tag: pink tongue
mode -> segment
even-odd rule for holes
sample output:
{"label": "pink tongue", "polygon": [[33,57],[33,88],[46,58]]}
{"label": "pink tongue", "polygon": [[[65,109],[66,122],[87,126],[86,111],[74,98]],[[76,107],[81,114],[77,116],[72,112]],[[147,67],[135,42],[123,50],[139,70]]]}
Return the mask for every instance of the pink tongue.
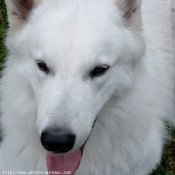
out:
{"label": "pink tongue", "polygon": [[65,174],[66,170],[68,174],[68,171],[70,175],[74,175],[74,174],[78,167],[81,159],[81,151],[80,149],[75,152],[74,153],[58,155],[50,153],[47,154],[47,167],[50,175],[55,174],[55,172],[59,172],[56,174]]}

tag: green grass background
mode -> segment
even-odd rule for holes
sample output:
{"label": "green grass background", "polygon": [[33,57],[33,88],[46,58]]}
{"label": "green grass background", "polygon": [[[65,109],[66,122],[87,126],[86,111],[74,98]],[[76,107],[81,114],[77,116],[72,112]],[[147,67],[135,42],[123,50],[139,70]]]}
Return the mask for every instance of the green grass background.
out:
{"label": "green grass background", "polygon": [[0,8],[1,6],[0,11],[0,70],[2,70],[2,66],[3,66],[4,59],[7,53],[5,47],[4,42],[6,30],[8,26],[7,21],[6,9],[5,8],[4,0],[0,0]]}
{"label": "green grass background", "polygon": [[[175,129],[171,127],[168,127],[168,130],[171,137],[172,137],[165,147],[162,160],[160,165],[158,165],[157,169],[150,175],[175,175],[175,141],[172,140],[175,140]],[[4,43],[5,35],[6,35],[6,31],[8,27],[7,21],[7,17],[5,5],[4,0],[0,0],[0,71],[1,71],[3,66],[5,55],[6,57],[7,53]]]}

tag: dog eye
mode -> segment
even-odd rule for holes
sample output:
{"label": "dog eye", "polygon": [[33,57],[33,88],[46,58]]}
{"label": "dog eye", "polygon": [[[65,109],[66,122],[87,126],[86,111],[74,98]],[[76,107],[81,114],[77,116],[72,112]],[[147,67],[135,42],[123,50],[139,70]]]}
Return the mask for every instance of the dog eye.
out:
{"label": "dog eye", "polygon": [[90,75],[92,78],[97,77],[104,75],[109,68],[109,66],[105,65],[101,65],[103,66],[98,66],[93,69],[90,74]]}
{"label": "dog eye", "polygon": [[48,74],[49,73],[49,69],[45,63],[43,61],[37,60],[36,62],[39,69],[45,73]]}

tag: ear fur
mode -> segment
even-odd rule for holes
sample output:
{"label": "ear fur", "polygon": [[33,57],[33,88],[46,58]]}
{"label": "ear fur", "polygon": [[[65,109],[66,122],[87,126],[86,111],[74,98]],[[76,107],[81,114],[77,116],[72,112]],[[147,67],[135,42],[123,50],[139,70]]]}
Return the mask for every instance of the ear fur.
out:
{"label": "ear fur", "polygon": [[141,25],[141,15],[140,11],[142,0],[116,0],[117,2],[117,4],[119,8],[122,11],[123,15],[124,19],[125,17],[126,25],[129,26],[130,28],[139,29],[140,29]]}
{"label": "ear fur", "polygon": [[26,22],[30,13],[41,0],[5,0],[7,8],[8,17],[10,28],[14,30],[14,31],[20,28],[22,24]]}
{"label": "ear fur", "polygon": [[[5,0],[6,2],[7,7],[8,17],[10,28],[14,31],[20,28],[23,23],[27,21],[29,15],[33,9],[34,8],[42,1],[45,1],[43,0]],[[141,25],[141,19],[140,8],[142,0],[114,0],[119,8],[123,13],[123,17],[125,18],[126,24],[128,27],[136,29],[140,29]]]}

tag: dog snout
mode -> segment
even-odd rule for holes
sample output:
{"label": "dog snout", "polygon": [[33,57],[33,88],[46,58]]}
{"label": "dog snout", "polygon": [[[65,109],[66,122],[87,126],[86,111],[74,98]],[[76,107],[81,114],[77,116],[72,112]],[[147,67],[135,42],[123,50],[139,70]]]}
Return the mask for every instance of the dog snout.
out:
{"label": "dog snout", "polygon": [[74,133],[73,135],[72,132],[66,132],[50,130],[45,130],[47,131],[42,132],[41,137],[41,142],[44,148],[49,151],[55,153],[65,153],[69,151],[73,148],[75,141],[76,137]]}

